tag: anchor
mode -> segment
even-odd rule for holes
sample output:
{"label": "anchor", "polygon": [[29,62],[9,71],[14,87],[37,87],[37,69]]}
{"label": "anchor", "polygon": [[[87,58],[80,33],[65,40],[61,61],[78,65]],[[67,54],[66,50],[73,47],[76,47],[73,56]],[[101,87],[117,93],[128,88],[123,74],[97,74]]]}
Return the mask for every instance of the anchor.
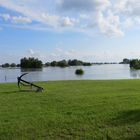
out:
{"label": "anchor", "polygon": [[23,74],[19,77],[17,77],[18,82],[17,85],[18,83],[18,88],[21,89],[21,86],[19,85],[26,86],[30,86],[32,90],[32,87],[35,87],[36,88],[36,92],[42,92],[44,89],[41,87],[30,82],[24,80],[21,78],[29,73],[25,73]]}

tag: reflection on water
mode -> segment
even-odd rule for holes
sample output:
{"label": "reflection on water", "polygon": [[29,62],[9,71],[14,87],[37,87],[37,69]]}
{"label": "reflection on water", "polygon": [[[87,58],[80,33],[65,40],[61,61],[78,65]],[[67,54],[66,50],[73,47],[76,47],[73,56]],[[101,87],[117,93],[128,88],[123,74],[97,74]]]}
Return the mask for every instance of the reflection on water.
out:
{"label": "reflection on water", "polygon": [[38,69],[28,68],[24,69],[26,68],[21,68],[20,71],[23,72],[29,72],[38,71],[36,72],[41,71],[44,69],[42,68]]}
{"label": "reflection on water", "polygon": [[[107,65],[102,65],[84,66],[86,67],[80,66],[68,67],[64,68],[54,67],[48,67],[41,69],[15,69],[1,68],[0,71],[0,82],[15,82],[17,81],[17,77],[26,72],[26,73],[29,73],[22,78],[31,82],[34,81],[41,81],[60,80],[82,80],[86,79],[95,80],[116,79],[127,79],[140,78],[140,70],[130,70],[129,65],[118,64],[114,65],[109,64]],[[85,71],[84,74],[85,75],[79,76],[75,75],[75,71],[77,68],[81,68]]]}
{"label": "reflection on water", "polygon": [[134,78],[140,78],[140,70],[130,70],[130,76]]}

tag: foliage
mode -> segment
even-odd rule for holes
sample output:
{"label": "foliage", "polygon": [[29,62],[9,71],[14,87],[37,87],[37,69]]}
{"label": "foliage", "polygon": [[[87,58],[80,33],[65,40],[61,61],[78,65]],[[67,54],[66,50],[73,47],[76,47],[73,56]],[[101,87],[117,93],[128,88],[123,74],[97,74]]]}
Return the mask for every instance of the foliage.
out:
{"label": "foliage", "polygon": [[50,63],[48,61],[46,64],[45,62],[45,67],[51,66],[50,65]]}
{"label": "foliage", "polygon": [[59,61],[57,64],[58,66],[63,67],[67,67],[68,65],[67,61],[65,60],[61,60],[63,61]]}
{"label": "foliage", "polygon": [[126,58],[124,59],[123,60],[124,65],[125,64],[129,64],[130,62],[130,60]]}
{"label": "foliage", "polygon": [[36,59],[38,58],[32,58],[34,57],[30,58],[32,57],[27,58],[25,57],[20,60],[20,64],[21,68],[42,68],[43,65],[41,60]]}
{"label": "foliage", "polygon": [[126,58],[124,58],[122,62],[119,63],[121,64],[130,64],[130,60]]}
{"label": "foliage", "polygon": [[16,65],[17,64],[14,63],[10,64],[10,67],[16,67]]}
{"label": "foliage", "polygon": [[124,80],[94,81],[68,81],[46,82],[41,82],[35,83],[47,89],[43,93],[23,92],[19,92],[15,84],[16,83],[4,84],[0,84],[0,139],[3,140],[63,140],[71,139],[72,140],[105,140],[109,139],[116,140],[131,140],[140,139],[140,93],[139,86],[140,80]]}
{"label": "foliage", "polygon": [[83,62],[79,60],[73,59],[75,60],[69,60],[68,63],[70,66],[78,66],[83,65]]}
{"label": "foliage", "polygon": [[79,75],[83,75],[84,73],[85,72],[81,69],[77,69],[75,72],[75,74]]}
{"label": "foliage", "polygon": [[17,64],[16,67],[20,67],[20,64]]}
{"label": "foliage", "polygon": [[10,63],[4,63],[6,64],[2,64],[1,67],[6,68],[12,67],[10,68],[20,67],[20,64],[17,64],[17,65],[14,63],[8,64]]}
{"label": "foliage", "polygon": [[134,60],[130,60],[130,68],[136,69],[140,69],[140,60],[136,59],[132,59]]}
{"label": "foliage", "polygon": [[5,68],[10,67],[10,64],[8,63],[4,63],[6,64],[2,64],[2,67]]}
{"label": "foliage", "polygon": [[50,66],[54,66],[53,67],[57,66],[58,63],[56,61],[52,61],[50,64]]}
{"label": "foliage", "polygon": [[61,67],[74,66],[91,66],[92,64],[88,62],[83,62],[79,60],[75,59],[74,60],[70,60],[66,61],[67,60],[56,61],[52,61],[50,64],[49,62],[45,63],[45,66],[50,66],[57,67],[55,66]]}

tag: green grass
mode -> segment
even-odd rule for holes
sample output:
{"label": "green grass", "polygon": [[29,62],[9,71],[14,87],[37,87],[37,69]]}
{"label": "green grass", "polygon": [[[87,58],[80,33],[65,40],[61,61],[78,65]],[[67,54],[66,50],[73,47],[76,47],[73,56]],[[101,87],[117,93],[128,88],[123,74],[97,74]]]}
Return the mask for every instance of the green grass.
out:
{"label": "green grass", "polygon": [[20,92],[18,91],[16,83],[8,84],[0,84],[0,140],[131,140],[140,139],[140,80],[117,80],[111,81],[68,81],[46,82],[38,82],[38,84],[45,88],[45,92],[41,93],[29,92]]}

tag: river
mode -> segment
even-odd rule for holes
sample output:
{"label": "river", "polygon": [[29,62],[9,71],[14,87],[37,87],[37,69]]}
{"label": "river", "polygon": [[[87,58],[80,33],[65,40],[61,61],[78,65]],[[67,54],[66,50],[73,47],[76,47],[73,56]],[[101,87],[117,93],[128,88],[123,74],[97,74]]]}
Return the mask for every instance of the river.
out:
{"label": "river", "polygon": [[[46,67],[41,70],[23,70],[16,68],[0,68],[0,81],[1,83],[6,82],[15,82],[17,81],[17,77],[26,72],[29,74],[27,75],[25,75],[23,79],[30,81],[30,82],[35,81],[45,81],[64,80],[102,80],[121,79],[135,79],[140,78],[140,70],[130,70],[129,65],[125,64],[104,64],[106,65],[102,65],[84,66],[78,66],[62,68],[56,67]],[[84,71],[84,75],[80,76],[75,75],[75,70],[78,68],[82,68]]]}

